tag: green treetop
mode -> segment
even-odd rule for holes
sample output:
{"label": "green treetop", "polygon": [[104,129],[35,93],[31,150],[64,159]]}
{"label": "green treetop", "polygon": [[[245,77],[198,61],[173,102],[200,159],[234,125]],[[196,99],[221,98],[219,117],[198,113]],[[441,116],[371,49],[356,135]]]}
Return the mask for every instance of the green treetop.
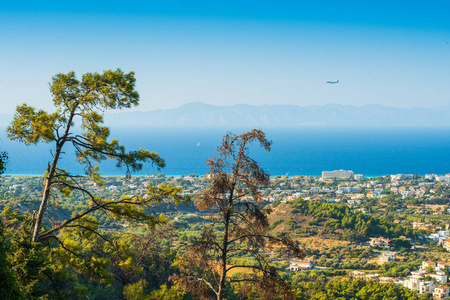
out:
{"label": "green treetop", "polygon": [[[171,188],[157,191],[156,196],[111,200],[100,199],[83,188],[82,181],[84,177],[103,185],[97,163],[107,159],[112,159],[116,161],[118,167],[125,167],[127,176],[130,172],[141,170],[144,162],[149,161],[160,168],[165,166],[164,161],[157,153],[141,149],[136,151],[126,152],[124,147],[115,139],[109,140],[110,131],[108,127],[103,126],[103,114],[106,110],[128,108],[138,105],[140,97],[135,89],[135,79],[133,71],[127,74],[119,69],[115,71],[108,70],[102,73],[87,73],[82,76],[81,80],[77,79],[73,71],[66,74],[58,74],[53,77],[50,86],[56,111],[52,113],[36,109],[25,104],[18,106],[12,122],[8,129],[8,137],[13,140],[17,140],[27,145],[41,143],[53,143],[52,159],[48,164],[45,176],[40,207],[34,219],[32,241],[34,242],[51,237],[56,239],[56,233],[70,224],[77,224],[77,220],[96,210],[104,210],[114,215],[140,221],[156,222],[155,216],[149,216],[143,212],[143,206],[152,201],[161,201],[166,197],[175,195],[176,191]],[[50,219],[51,228],[42,231],[42,223],[46,212],[56,199],[55,188],[67,196],[74,190],[82,191],[89,201],[87,210],[61,222],[54,222]],[[76,157],[79,163],[84,166],[85,176],[75,175],[57,166],[66,148],[71,145],[75,149]],[[80,122],[81,133],[74,134],[75,121]]]}

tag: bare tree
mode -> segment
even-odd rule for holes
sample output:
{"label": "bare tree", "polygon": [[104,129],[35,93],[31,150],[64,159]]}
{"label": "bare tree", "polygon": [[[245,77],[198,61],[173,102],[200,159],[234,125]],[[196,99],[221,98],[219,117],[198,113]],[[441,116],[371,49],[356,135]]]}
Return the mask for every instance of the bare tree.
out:
{"label": "bare tree", "polygon": [[[231,133],[226,134],[217,150],[219,154],[217,158],[213,156],[206,161],[210,171],[208,178],[211,184],[210,188],[202,193],[195,205],[202,211],[211,211],[211,224],[204,227],[203,231],[200,236],[192,240],[178,263],[182,274],[172,277],[181,288],[192,293],[200,299],[209,299],[213,297],[219,300],[226,298],[226,291],[232,288],[239,289],[243,296],[248,296],[252,293],[257,293],[261,299],[272,299],[276,295],[281,296],[286,299],[293,297],[288,285],[284,283],[277,269],[271,266],[268,256],[274,246],[283,247],[287,256],[304,257],[304,253],[292,240],[287,237],[278,238],[267,234],[269,209],[264,208],[261,190],[269,186],[270,176],[249,155],[249,147],[254,141],[269,152],[271,148],[271,142],[266,139],[264,132],[256,129],[237,136]],[[238,258],[248,254],[252,257],[251,262],[240,262]],[[229,276],[235,270],[243,270],[246,274],[239,276]]]}

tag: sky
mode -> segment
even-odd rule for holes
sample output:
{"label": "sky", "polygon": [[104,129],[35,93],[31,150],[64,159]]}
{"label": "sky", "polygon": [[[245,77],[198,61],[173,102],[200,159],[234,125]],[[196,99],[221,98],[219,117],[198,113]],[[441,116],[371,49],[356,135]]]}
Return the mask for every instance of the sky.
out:
{"label": "sky", "polygon": [[[175,108],[190,102],[201,102],[218,105],[230,105],[241,103],[256,105],[270,104],[321,105],[332,103],[359,106],[371,104],[399,107],[418,107],[437,108],[450,105],[450,17],[450,1],[383,0],[373,1],[330,1],[326,0],[296,1],[237,1],[233,0],[197,1],[91,1],[1,1],[0,9],[0,114],[13,114],[16,105],[24,103],[46,110],[53,110],[48,84],[54,74],[75,71],[79,77],[84,73],[120,68],[126,72],[134,71],[137,81],[136,86],[141,98],[140,106],[134,109],[144,111]],[[326,84],[330,80],[339,80],[339,84]]]}

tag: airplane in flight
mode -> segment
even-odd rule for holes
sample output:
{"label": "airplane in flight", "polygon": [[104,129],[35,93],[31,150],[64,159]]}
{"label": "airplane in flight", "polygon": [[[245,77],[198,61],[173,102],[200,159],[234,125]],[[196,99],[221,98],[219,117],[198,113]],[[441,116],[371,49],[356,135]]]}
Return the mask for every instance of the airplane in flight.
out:
{"label": "airplane in flight", "polygon": [[325,83],[334,84],[338,84],[339,82],[339,80],[335,81],[328,81]]}

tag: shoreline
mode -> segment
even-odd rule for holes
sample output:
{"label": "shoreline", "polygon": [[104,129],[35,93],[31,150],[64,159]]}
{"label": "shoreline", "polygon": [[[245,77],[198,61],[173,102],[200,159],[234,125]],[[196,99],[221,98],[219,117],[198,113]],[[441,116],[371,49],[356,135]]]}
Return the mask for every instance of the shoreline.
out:
{"label": "shoreline", "polygon": [[[165,177],[173,177],[178,178],[182,176],[191,176],[193,175],[197,177],[202,177],[210,173],[200,174],[196,174],[192,173],[188,174],[173,174],[155,173],[157,174],[135,175],[131,175],[131,177],[143,177],[152,176],[160,174],[164,174]],[[282,174],[270,174],[270,177],[280,177],[280,176],[289,178],[298,177],[296,176],[305,177],[322,177],[322,175],[316,175],[294,174],[288,174],[290,175]],[[41,177],[45,175],[31,174],[23,174],[5,173],[0,175],[0,179],[2,176],[7,176],[14,177],[12,176],[33,177]],[[372,175],[366,175],[362,174],[364,178],[375,178],[394,175],[403,174],[407,173],[398,173],[396,174]],[[102,174],[101,177],[126,177],[126,175],[122,175],[114,174],[110,175],[106,174]],[[432,173],[421,174],[415,173],[411,174],[423,176],[427,174],[432,174]],[[439,176],[444,176],[447,174],[433,174]]]}

